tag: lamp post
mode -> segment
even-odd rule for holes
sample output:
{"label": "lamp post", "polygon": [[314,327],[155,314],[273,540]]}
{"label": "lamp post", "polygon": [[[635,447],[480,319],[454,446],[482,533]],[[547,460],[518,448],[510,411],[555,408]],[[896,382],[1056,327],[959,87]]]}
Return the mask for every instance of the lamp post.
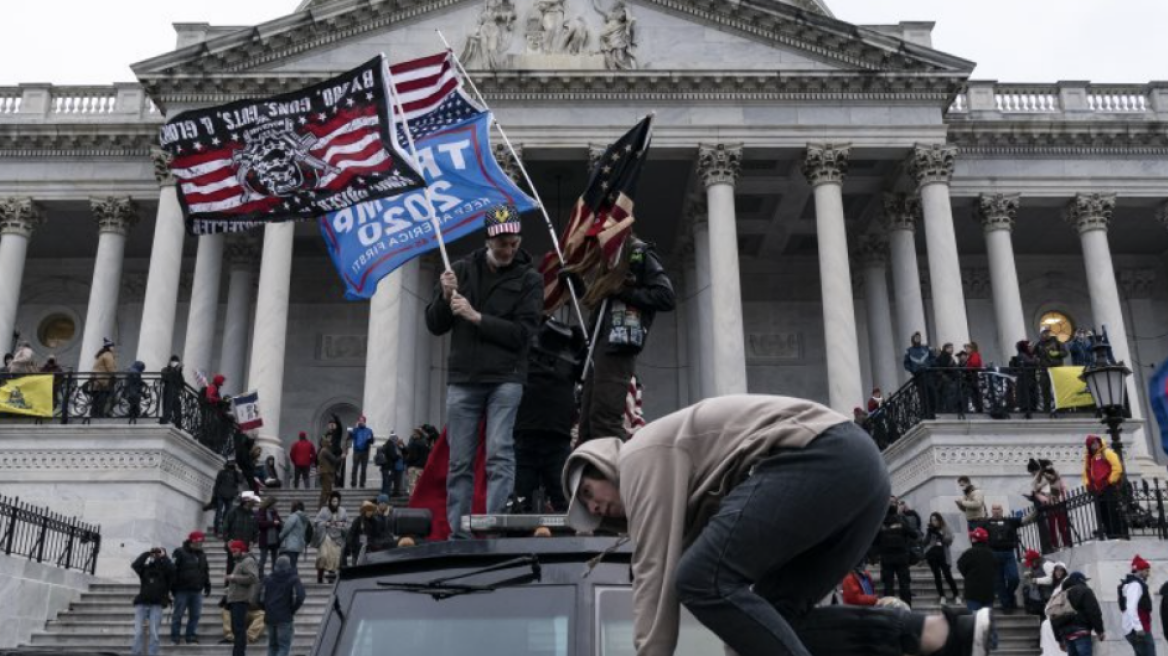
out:
{"label": "lamp post", "polygon": [[1108,345],[1096,343],[1094,347],[1094,362],[1084,370],[1080,377],[1085,382],[1097,408],[1102,413],[1102,422],[1107,425],[1112,447],[1123,466],[1123,446],[1121,440],[1121,426],[1125,420],[1126,378],[1133,373],[1124,363],[1112,363],[1107,354]]}

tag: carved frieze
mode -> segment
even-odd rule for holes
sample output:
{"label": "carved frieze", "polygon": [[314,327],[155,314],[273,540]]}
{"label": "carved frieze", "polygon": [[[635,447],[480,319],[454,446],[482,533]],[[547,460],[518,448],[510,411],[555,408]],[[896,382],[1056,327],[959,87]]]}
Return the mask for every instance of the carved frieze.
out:
{"label": "carved frieze", "polygon": [[1065,212],[1065,220],[1082,234],[1092,230],[1107,230],[1109,226],[1116,200],[1116,195],[1112,193],[1079,193],[1069,203]]}
{"label": "carved frieze", "polygon": [[997,230],[1012,231],[1020,201],[1020,194],[981,194],[978,199],[977,210],[977,215],[986,233]]}
{"label": "carved frieze", "polygon": [[467,68],[503,69],[507,62],[505,54],[512,44],[517,16],[513,0],[485,0],[477,25],[467,38],[460,59]]}
{"label": "carved frieze", "polygon": [[813,186],[829,183],[842,184],[848,170],[851,144],[814,143],[807,146],[802,165],[803,174]]}
{"label": "carved frieze", "polygon": [[700,144],[698,158],[698,173],[706,187],[721,184],[735,185],[740,172],[743,149],[743,144]]}
{"label": "carved frieze", "polygon": [[40,206],[29,197],[9,197],[0,199],[0,234],[14,234],[21,235],[27,238],[31,237],[33,230],[44,222],[44,215]]}

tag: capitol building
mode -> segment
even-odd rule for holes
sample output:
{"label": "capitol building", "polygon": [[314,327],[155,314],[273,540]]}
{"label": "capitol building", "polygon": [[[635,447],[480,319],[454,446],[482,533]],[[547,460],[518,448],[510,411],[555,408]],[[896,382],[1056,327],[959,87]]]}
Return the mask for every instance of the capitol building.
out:
{"label": "capitol building", "polygon": [[[440,270],[436,257],[418,259],[383,281],[373,302],[348,302],[315,223],[280,224],[247,234],[186,236],[175,190],[157,147],[160,124],[182,110],[299,89],[385,53],[394,63],[439,52],[445,35],[508,133],[558,231],[587,181],[592,159],[647,112],[656,112],[653,146],[636,195],[638,236],[655,243],[678,291],[677,311],[660,316],[638,365],[649,419],[710,396],[746,392],[806,396],[849,414],[878,386],[889,395],[908,380],[900,361],[912,333],[920,331],[932,345],[978,343],[986,363],[1006,364],[1018,340],[1036,340],[1039,327],[1108,329],[1115,356],[1132,367],[1128,456],[1150,468],[1159,452],[1145,390],[1151,367],[1168,356],[1168,83],[1122,84],[1075,82],[1016,84],[970,78],[976,64],[933,43],[929,22],[859,26],[835,16],[824,0],[415,0],[306,0],[282,18],[247,28],[178,23],[176,49],[131,66],[138,80],[101,86],[25,84],[0,90],[0,337],[18,332],[38,353],[85,372],[105,337],[118,343],[119,368],[141,359],[152,372],[180,353],[191,381],[197,371],[225,375],[227,392],[259,391],[264,415],[263,442],[273,451],[303,430],[317,436],[333,412],[350,422],[363,412],[379,435],[443,421],[446,342],[427,333],[421,317]],[[538,259],[552,244],[542,217],[526,215],[524,247]],[[1053,455],[1071,463],[1091,421],[1044,431],[1069,445]],[[482,243],[475,235],[452,244],[452,255],[463,255]],[[514,174],[512,155],[495,140],[498,161]]]}

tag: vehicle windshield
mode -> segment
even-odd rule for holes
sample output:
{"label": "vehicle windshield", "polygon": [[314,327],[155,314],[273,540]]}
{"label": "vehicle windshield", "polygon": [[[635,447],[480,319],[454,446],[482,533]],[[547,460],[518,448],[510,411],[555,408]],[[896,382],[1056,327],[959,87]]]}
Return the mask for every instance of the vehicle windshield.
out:
{"label": "vehicle windshield", "polygon": [[[596,656],[635,656],[633,628],[632,593],[629,587],[599,587],[595,589],[596,601],[595,606],[597,615],[596,626],[598,647]],[[682,606],[680,618],[679,641],[673,656],[717,656],[724,653],[722,642],[700,623]]]}
{"label": "vehicle windshield", "polygon": [[574,609],[575,586],[542,585],[522,588],[503,588],[486,595],[464,595],[437,601],[425,595],[393,590],[356,592],[335,656],[383,656],[390,648],[396,653],[432,653],[447,656],[568,656]]}

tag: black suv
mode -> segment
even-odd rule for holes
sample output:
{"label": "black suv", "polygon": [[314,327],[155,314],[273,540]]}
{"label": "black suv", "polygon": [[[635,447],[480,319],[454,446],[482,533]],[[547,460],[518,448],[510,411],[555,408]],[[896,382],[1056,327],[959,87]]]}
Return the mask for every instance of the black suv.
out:
{"label": "black suv", "polygon": [[[627,544],[613,550],[616,538],[557,537],[553,538],[517,538],[440,542],[370,554],[361,565],[342,570],[314,647],[313,656],[382,656],[387,653],[451,656],[634,656],[630,570],[631,549]],[[723,653],[722,644],[683,609],[677,656],[714,656]]]}

